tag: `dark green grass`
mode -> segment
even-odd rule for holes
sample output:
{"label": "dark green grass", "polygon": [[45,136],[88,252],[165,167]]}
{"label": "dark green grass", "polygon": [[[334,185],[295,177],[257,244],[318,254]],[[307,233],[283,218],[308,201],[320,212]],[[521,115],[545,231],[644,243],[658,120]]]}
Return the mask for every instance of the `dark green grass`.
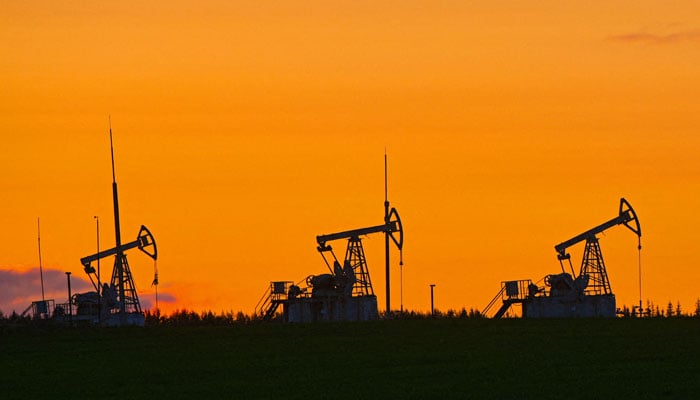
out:
{"label": "dark green grass", "polygon": [[154,399],[198,399],[219,398],[308,399],[445,398],[468,399],[621,399],[698,398],[700,391],[700,319],[526,320],[394,320],[365,323],[331,323],[294,325],[260,324],[225,327],[159,327],[116,329],[74,329],[4,328],[0,333],[0,397],[4,399],[85,399],[89,398]]}

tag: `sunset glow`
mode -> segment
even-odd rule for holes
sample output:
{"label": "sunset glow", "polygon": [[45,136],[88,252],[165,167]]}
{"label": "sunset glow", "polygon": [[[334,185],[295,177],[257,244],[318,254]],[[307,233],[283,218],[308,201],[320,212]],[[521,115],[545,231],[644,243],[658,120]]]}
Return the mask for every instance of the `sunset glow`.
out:
{"label": "sunset glow", "polygon": [[[72,271],[74,280],[85,279],[79,259],[96,251],[95,215],[100,216],[102,249],[114,245],[108,119],[111,114],[123,238],[133,240],[144,223],[158,242],[159,302],[164,312],[180,309],[251,312],[271,280],[299,281],[326,270],[315,244],[315,235],[381,224],[383,216],[385,148],[389,158],[389,200],[401,215],[404,227],[403,308],[427,312],[430,307],[430,284],[435,284],[436,308],[484,308],[506,279],[539,279],[561,271],[553,246],[615,216],[620,198],[625,197],[638,213],[643,233],[640,259],[635,234],[620,226],[599,236],[618,306],[639,302],[638,260],[642,261],[644,301],[681,303],[687,311],[700,296],[700,268],[696,257],[700,220],[700,4],[695,1],[528,2],[508,1],[413,1],[397,2],[354,1],[202,2],[6,2],[0,12],[0,188],[0,310],[7,314],[41,298],[40,287],[26,281],[38,265],[36,220],[41,217],[43,265],[50,272],[50,297],[64,300],[65,271]],[[363,238],[377,301],[384,308],[384,238],[378,235]],[[145,308],[154,307],[153,261],[136,250],[127,254]],[[400,306],[398,252],[392,251],[392,307]],[[577,271],[583,244],[570,250]],[[111,262],[104,262],[103,272],[111,273]]]}

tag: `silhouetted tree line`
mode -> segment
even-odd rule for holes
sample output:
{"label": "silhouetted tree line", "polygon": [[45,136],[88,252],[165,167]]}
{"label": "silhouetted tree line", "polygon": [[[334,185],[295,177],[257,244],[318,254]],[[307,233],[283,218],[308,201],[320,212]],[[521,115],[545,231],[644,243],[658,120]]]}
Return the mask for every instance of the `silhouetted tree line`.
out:
{"label": "silhouetted tree line", "polygon": [[395,311],[390,314],[386,314],[382,317],[386,319],[426,319],[430,318],[439,319],[465,319],[484,318],[480,311],[472,308],[468,310],[465,308],[459,309],[461,310],[449,309],[444,312],[438,309],[435,309],[434,313],[426,312],[419,312],[407,310],[401,311]]}
{"label": "silhouetted tree line", "polygon": [[175,311],[168,315],[163,315],[157,310],[153,311],[149,310],[145,310],[145,322],[146,326],[220,326],[251,323],[260,319],[240,311],[236,312],[231,311],[215,314],[211,311],[207,311],[198,313],[191,310],[182,309]]}
{"label": "silhouetted tree line", "polygon": [[[177,310],[168,315],[162,315],[158,312],[146,311],[145,314],[146,326],[153,326],[159,325],[168,326],[193,326],[197,325],[208,326],[215,326],[256,323],[262,322],[262,318],[257,315],[246,314],[241,311],[235,312],[222,312],[216,315],[211,311],[197,313],[190,310],[183,309]],[[380,315],[382,319],[416,319],[439,318],[482,318],[483,316],[478,310],[461,308],[461,310],[455,310],[451,309],[446,312],[435,310],[435,314],[425,313],[414,311],[395,311],[389,314]],[[278,314],[273,317],[272,321],[279,322],[283,319],[282,314]]]}
{"label": "silhouetted tree line", "polygon": [[[214,326],[257,323],[262,322],[262,318],[257,315],[246,314],[241,311],[235,312],[222,312],[216,315],[211,311],[197,313],[191,310],[181,309],[167,315],[162,315],[158,312],[146,311],[146,325],[151,326],[159,325],[170,326],[192,326],[197,325]],[[640,314],[638,307],[623,306],[619,314],[623,317],[648,317],[661,318],[684,317],[700,317],[700,299],[697,299],[693,312],[684,312],[679,301],[675,305],[669,301],[667,306],[663,308],[649,301]],[[476,319],[485,317],[479,310],[462,308],[458,310],[452,309],[445,311],[436,309],[434,313],[409,310],[399,311],[394,311],[380,315],[380,319]],[[278,313],[271,321],[282,321],[282,315]]]}
{"label": "silhouetted tree line", "polygon": [[[257,323],[262,323],[262,318],[257,315],[247,314],[241,311],[229,311],[216,314],[211,311],[196,312],[191,310],[181,309],[167,315],[161,314],[159,310],[145,310],[145,326],[222,326]],[[657,318],[700,317],[700,298],[695,301],[694,311],[684,311],[680,303],[673,304],[670,300],[664,308],[648,300],[645,308],[640,311],[638,306],[629,307],[625,305],[619,310],[619,315],[623,317],[648,317]],[[485,318],[479,310],[463,308],[459,310],[451,309],[444,311],[436,309],[434,313],[408,310],[400,311],[396,310],[380,316],[381,319],[474,319]],[[41,326],[51,326],[52,320],[33,318],[29,316],[22,316],[14,312],[6,316],[0,309],[0,327],[28,325]],[[282,314],[277,314],[272,321],[282,321]]]}
{"label": "silhouetted tree line", "polygon": [[647,300],[646,306],[640,311],[638,306],[629,307],[625,305],[620,311],[619,314],[624,317],[645,317],[662,318],[685,317],[700,317],[700,299],[697,299],[695,303],[693,311],[684,311],[679,301],[677,301],[675,305],[670,301],[663,307],[651,301]]}

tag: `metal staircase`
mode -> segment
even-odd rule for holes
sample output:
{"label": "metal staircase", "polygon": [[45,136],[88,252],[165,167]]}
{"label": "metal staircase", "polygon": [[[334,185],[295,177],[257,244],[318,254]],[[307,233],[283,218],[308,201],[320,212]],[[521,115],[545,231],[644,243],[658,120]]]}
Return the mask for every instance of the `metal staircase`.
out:
{"label": "metal staircase", "polygon": [[271,282],[269,288],[267,288],[255,308],[255,315],[260,317],[264,321],[270,321],[275,316],[280,305],[284,303],[287,299],[290,286],[294,283],[290,281],[279,281],[277,282]]}
{"label": "metal staircase", "polygon": [[530,289],[533,285],[531,280],[519,280],[515,281],[507,281],[501,282],[501,289],[484,309],[481,314],[487,316],[500,299],[502,304],[492,318],[497,319],[503,317],[513,304],[522,304],[531,296]]}

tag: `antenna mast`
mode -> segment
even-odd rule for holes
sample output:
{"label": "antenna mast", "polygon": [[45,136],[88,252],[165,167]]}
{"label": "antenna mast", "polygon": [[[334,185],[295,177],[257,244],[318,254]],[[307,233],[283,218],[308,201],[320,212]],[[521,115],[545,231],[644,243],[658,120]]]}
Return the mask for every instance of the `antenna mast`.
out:
{"label": "antenna mast", "polygon": [[[386,313],[390,314],[391,310],[390,301],[391,298],[390,293],[390,258],[389,249],[390,233],[385,231],[385,265],[386,287]],[[390,220],[389,206],[390,204],[388,200],[388,166],[386,150],[385,148],[384,161],[385,194],[384,209],[385,212],[384,217],[385,224],[389,224]]]}
{"label": "antenna mast", "polygon": [[[109,124],[110,148],[111,156],[113,201],[114,209],[115,235],[116,246],[110,249],[99,251],[99,218],[95,216],[97,223],[98,253],[80,259],[81,263],[94,286],[93,275],[97,272],[97,291],[100,297],[98,301],[99,313],[104,312],[104,319],[101,313],[97,319],[100,324],[106,324],[112,326],[133,325],[144,326],[144,319],[134,281],[125,252],[134,248],[138,248],[153,259],[157,259],[157,251],[154,237],[147,228],[142,225],[136,240],[128,243],[122,243],[121,236],[117,182],[116,180],[113,135],[110,115]],[[115,256],[114,267],[109,285],[101,280],[99,268],[100,259],[111,256]],[[98,261],[98,271],[91,265],[92,261]],[[84,303],[90,303],[87,299]]]}
{"label": "antenna mast", "polygon": [[119,295],[121,296],[120,301],[120,312],[122,313],[126,312],[126,305],[124,301],[124,266],[123,261],[124,257],[124,253],[121,249],[122,243],[121,227],[119,223],[119,199],[117,195],[117,181],[116,174],[114,171],[114,143],[112,139],[112,117],[110,114],[109,119],[109,148],[112,155],[112,200],[114,204],[114,236],[116,241],[117,254],[114,267],[116,275],[113,279],[116,278]]}
{"label": "antenna mast", "polygon": [[[116,180],[114,154],[112,129],[111,124],[111,115],[109,119],[110,144],[113,181],[112,185],[114,210],[115,232],[115,236],[117,253],[115,259],[114,273],[112,279],[113,284],[116,282],[120,303],[120,313],[124,314],[126,311],[125,280],[124,267],[125,256],[122,248],[120,226],[117,183]],[[138,304],[138,300],[136,300],[136,311],[140,312],[140,308]]]}
{"label": "antenna mast", "polygon": [[[110,137],[111,163],[112,169],[113,181],[112,185],[113,193],[114,215],[115,223],[115,231],[116,245],[118,249],[121,245],[120,222],[119,214],[118,199],[117,184],[116,182],[114,154],[113,141],[112,135],[111,120],[111,115],[110,117],[109,127]],[[122,256],[123,252],[119,251],[118,256]]]}
{"label": "antenna mast", "polygon": [[38,240],[38,252],[39,260],[40,278],[41,284],[42,302],[45,302],[44,281],[43,278],[43,268],[42,263],[41,248],[40,227],[40,218],[37,218]]}

